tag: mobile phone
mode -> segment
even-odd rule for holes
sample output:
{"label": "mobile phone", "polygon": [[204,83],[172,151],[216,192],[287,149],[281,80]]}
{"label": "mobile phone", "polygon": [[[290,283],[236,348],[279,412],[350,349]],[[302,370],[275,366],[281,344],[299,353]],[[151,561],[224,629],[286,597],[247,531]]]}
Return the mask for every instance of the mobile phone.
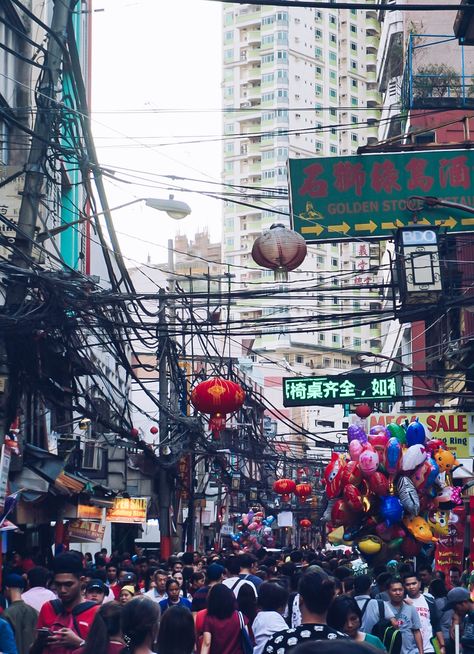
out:
{"label": "mobile phone", "polygon": [[41,627],[43,628],[39,628],[36,630],[39,637],[44,638],[48,637],[48,636],[52,635],[53,632],[48,628],[46,627]]}

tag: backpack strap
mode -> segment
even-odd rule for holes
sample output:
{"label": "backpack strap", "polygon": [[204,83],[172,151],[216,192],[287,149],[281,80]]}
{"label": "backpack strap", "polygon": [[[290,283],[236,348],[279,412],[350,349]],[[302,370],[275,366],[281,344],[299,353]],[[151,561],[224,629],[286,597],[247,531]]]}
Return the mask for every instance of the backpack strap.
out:
{"label": "backpack strap", "polygon": [[377,600],[378,605],[379,619],[380,620],[384,620],[385,618],[385,614],[384,601],[379,599],[380,600]]}
{"label": "backpack strap", "polygon": [[428,605],[430,616],[430,621],[433,633],[433,636],[435,636],[437,632],[441,631],[438,611],[434,599],[426,595],[423,595]]}
{"label": "backpack strap", "polygon": [[50,601],[50,604],[56,615],[59,615],[63,613],[63,604],[61,600],[59,599],[55,599]]}
{"label": "backpack strap", "polygon": [[367,608],[368,604],[371,600],[370,599],[366,599],[364,604],[361,610],[361,615],[363,616]]}
{"label": "backpack strap", "polygon": [[236,587],[242,580],[239,576],[236,582],[232,585],[231,589],[233,592]]}

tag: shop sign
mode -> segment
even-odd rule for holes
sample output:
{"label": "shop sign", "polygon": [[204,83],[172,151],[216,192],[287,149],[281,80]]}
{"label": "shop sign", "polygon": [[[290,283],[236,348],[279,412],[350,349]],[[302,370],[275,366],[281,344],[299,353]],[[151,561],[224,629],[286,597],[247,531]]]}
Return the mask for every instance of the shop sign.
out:
{"label": "shop sign", "polygon": [[472,190],[474,183],[474,152],[470,150],[439,151],[361,155],[289,160],[290,213],[293,228],[309,242],[382,238],[391,238],[395,229],[415,224],[444,228],[449,233],[474,230],[474,218],[456,209],[441,207],[429,210],[415,206],[411,196],[430,196],[474,207],[474,197]]}
{"label": "shop sign", "polygon": [[383,373],[362,373],[358,374],[301,377],[283,378],[283,403],[285,407],[301,406],[347,404],[370,401],[391,401],[402,397],[400,388],[401,378],[395,374]]}
{"label": "shop sign", "polygon": [[142,523],[147,521],[147,510],[148,498],[144,497],[138,498],[115,498],[113,507],[106,509],[106,520],[110,522],[129,523]]}
{"label": "shop sign", "polygon": [[[381,425],[385,426],[391,423],[404,424],[407,419],[409,423],[417,418],[426,425],[430,433],[431,438],[443,440],[448,448],[454,452],[457,458],[469,458],[474,456],[474,413],[443,412],[423,413],[414,413],[394,414],[387,414],[373,413],[367,420],[368,430],[377,425]],[[358,420],[354,415],[353,420]]]}
{"label": "shop sign", "polygon": [[97,520],[101,521],[103,519],[103,515],[104,511],[102,507],[80,504],[78,504],[77,509],[77,518],[82,519]]}
{"label": "shop sign", "polygon": [[103,539],[105,531],[105,525],[100,523],[87,520],[78,519],[68,522],[68,534],[70,542],[81,542],[100,543]]}

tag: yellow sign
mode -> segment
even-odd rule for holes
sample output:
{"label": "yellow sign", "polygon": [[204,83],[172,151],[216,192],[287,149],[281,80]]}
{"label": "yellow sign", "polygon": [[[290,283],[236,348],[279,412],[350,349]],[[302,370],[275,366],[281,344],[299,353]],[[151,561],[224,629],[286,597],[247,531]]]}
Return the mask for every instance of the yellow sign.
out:
{"label": "yellow sign", "polygon": [[115,498],[113,507],[106,510],[106,520],[110,522],[131,523],[142,523],[147,521],[147,510],[148,498]]}
{"label": "yellow sign", "polygon": [[441,412],[425,413],[418,413],[417,412],[402,414],[379,414],[375,413],[370,416],[367,421],[369,430],[376,425],[381,425],[385,426],[391,423],[405,424],[405,421],[411,422],[417,418],[426,426],[430,432],[431,438],[443,440],[446,444],[448,448],[454,452],[457,458],[468,458],[474,455],[474,413]]}
{"label": "yellow sign", "polygon": [[103,509],[102,507],[86,505],[82,504],[78,504],[77,509],[77,518],[99,520],[103,520]]}

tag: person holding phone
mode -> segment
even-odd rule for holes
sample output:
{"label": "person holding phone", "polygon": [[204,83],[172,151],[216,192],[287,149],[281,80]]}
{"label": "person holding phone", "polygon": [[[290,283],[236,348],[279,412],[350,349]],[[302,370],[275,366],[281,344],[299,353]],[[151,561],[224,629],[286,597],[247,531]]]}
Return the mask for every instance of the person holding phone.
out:
{"label": "person holding phone", "polygon": [[53,565],[54,585],[57,590],[58,599],[46,602],[41,608],[38,619],[36,637],[29,654],[71,654],[72,650],[83,646],[99,607],[97,603],[90,601],[83,601],[81,590],[82,563],[79,557],[71,553],[64,553],[54,559]]}

